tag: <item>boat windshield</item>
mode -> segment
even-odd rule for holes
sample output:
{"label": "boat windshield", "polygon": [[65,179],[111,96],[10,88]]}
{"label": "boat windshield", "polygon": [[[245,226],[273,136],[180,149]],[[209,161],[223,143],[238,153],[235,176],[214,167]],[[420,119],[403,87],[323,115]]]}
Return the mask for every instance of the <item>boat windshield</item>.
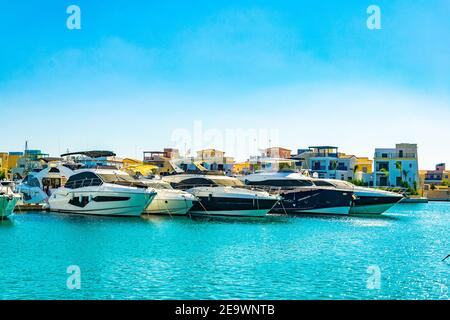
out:
{"label": "boat windshield", "polygon": [[252,181],[246,180],[247,185],[259,185],[264,186],[279,187],[283,188],[302,187],[308,187],[313,186],[312,182],[308,179],[266,179],[268,180],[258,181]]}
{"label": "boat windshield", "polygon": [[147,186],[151,188],[158,189],[173,189],[169,183],[161,181],[143,180],[140,181],[145,184]]}
{"label": "boat windshield", "polygon": [[146,185],[142,182],[134,178],[129,175],[123,174],[102,174],[98,174],[98,175],[104,183],[111,183],[123,185],[128,186],[132,186],[145,187]]}
{"label": "boat windshield", "polygon": [[241,187],[245,185],[240,181],[241,180],[231,178],[229,179],[214,178],[208,177],[211,180],[216,184],[220,186],[226,186],[237,187]]}

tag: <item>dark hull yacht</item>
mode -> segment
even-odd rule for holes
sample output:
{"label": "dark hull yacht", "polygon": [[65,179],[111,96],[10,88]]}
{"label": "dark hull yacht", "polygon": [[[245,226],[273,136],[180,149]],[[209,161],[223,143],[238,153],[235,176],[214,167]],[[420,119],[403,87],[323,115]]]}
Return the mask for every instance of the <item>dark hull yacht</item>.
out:
{"label": "dark hull yacht", "polygon": [[403,199],[403,195],[396,193],[377,189],[357,186],[345,181],[329,179],[315,179],[314,182],[317,185],[331,185],[341,189],[347,189],[353,191],[355,198],[349,214],[358,215],[379,215],[392,207]]}
{"label": "dark hull yacht", "polygon": [[176,189],[182,189],[194,195],[197,199],[189,213],[204,215],[212,215],[242,217],[263,217],[279,202],[280,198],[265,191],[253,190],[246,188],[239,179],[223,176],[213,175],[179,174],[181,175],[167,176],[162,179],[170,184]]}
{"label": "dark hull yacht", "polygon": [[320,187],[315,185],[310,178],[297,173],[288,171],[289,172],[271,172],[254,174],[243,177],[245,184],[252,186],[264,187],[271,193],[279,195],[284,199],[272,209],[270,213],[305,214],[326,214],[349,215],[354,197],[352,190],[345,190],[334,187]]}

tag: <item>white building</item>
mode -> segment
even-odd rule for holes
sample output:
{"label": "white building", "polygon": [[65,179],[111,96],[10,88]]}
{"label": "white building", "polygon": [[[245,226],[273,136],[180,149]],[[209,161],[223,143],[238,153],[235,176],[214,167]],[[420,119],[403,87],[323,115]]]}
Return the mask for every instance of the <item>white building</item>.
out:
{"label": "white building", "polygon": [[418,187],[419,181],[418,163],[417,148],[417,144],[412,144],[403,143],[397,144],[395,148],[376,148],[374,156],[374,186],[387,186],[392,187],[397,186],[399,187],[406,186],[406,182],[411,188]]}

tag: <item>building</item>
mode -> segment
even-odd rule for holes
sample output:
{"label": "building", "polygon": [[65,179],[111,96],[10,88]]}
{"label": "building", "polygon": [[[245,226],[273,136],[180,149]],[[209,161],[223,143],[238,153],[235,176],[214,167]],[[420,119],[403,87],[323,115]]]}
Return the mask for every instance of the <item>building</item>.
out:
{"label": "building", "polygon": [[9,169],[8,165],[9,155],[9,154],[5,152],[1,152],[0,155],[0,179],[7,177]]}
{"label": "building", "polygon": [[178,149],[172,148],[164,148],[164,151],[144,151],[143,156],[143,160],[144,164],[149,164],[158,167],[157,173],[161,175],[170,174],[174,172],[174,167],[173,169],[172,161],[180,157]]}
{"label": "building", "polygon": [[448,185],[450,181],[450,171],[446,170],[445,163],[441,163],[436,165],[435,170],[429,170],[425,171],[423,180],[424,184],[433,185]]}
{"label": "building", "polygon": [[262,155],[262,157],[273,158],[291,159],[291,150],[286,148],[278,147],[271,147],[263,150]]}
{"label": "building", "polygon": [[376,148],[374,156],[374,167],[373,178],[375,186],[402,187],[408,187],[417,190],[419,185],[418,159],[417,148],[417,144],[400,143],[394,148]]}
{"label": "building", "polygon": [[373,185],[373,161],[367,157],[356,157],[356,162],[353,171],[353,179],[356,180],[361,181],[366,185]]}
{"label": "building", "polygon": [[[41,159],[49,157],[49,154],[44,153],[40,150],[30,150],[26,149],[24,153],[20,157],[18,153],[14,154],[14,159],[17,159],[15,166],[10,168],[11,172],[11,178],[15,179],[19,179],[23,178],[30,172],[36,170],[40,170],[43,168],[43,164],[41,161]],[[13,159],[9,161],[14,161]]]}
{"label": "building", "polygon": [[295,164],[298,169],[308,170],[312,176],[315,176],[320,178],[346,180],[358,180],[367,185],[371,185],[372,161],[365,157],[358,157],[354,155],[349,155],[339,152],[338,147],[332,146],[311,146],[307,149],[298,149],[298,154],[293,156],[291,159],[296,160]]}
{"label": "building", "polygon": [[3,177],[7,179],[11,179],[11,170],[16,167],[17,167],[19,159],[23,156],[23,152],[0,152],[0,177]]}
{"label": "building", "polygon": [[231,172],[233,168],[234,162],[234,158],[225,156],[225,152],[215,149],[206,149],[197,151],[197,156],[193,162],[198,163],[207,170],[216,171]]}

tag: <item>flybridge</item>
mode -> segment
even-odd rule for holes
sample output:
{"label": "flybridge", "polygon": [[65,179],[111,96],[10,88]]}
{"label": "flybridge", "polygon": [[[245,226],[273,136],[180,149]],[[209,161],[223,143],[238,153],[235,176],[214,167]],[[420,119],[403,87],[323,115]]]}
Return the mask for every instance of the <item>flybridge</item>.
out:
{"label": "flybridge", "polygon": [[88,151],[74,152],[62,154],[61,157],[63,157],[75,155],[83,155],[92,158],[111,157],[115,157],[116,155],[114,152],[110,151],[99,150],[95,150],[93,151]]}

